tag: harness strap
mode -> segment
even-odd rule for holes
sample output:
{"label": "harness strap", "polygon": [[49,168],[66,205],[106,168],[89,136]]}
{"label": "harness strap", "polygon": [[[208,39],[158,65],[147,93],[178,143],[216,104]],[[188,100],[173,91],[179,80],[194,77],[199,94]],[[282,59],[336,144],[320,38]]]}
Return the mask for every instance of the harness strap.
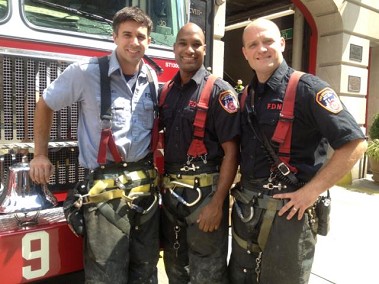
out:
{"label": "harness strap", "polygon": [[[296,93],[298,82],[300,78],[304,73],[300,71],[294,71],[291,75],[287,86],[283,102],[283,106],[282,110],[280,114],[280,118],[278,122],[271,140],[279,144],[279,151],[278,155],[280,159],[288,168],[291,172],[296,173],[297,169],[289,164],[290,156],[290,152],[292,137],[292,128],[294,117],[294,108]],[[240,100],[241,110],[243,110],[245,105],[246,100],[248,93],[248,86],[246,86],[243,91],[241,95]],[[277,165],[275,166],[279,167],[282,165]]]}
{"label": "harness strap", "polygon": [[290,152],[292,137],[292,128],[294,117],[294,109],[296,93],[297,86],[300,78],[304,73],[299,71],[294,71],[291,75],[287,86],[283,103],[282,111],[280,113],[280,118],[277,124],[275,131],[273,135],[272,140],[280,145],[278,154],[280,157],[281,161],[285,163],[292,171],[297,172],[297,169],[289,165],[290,156]]}
{"label": "harness strap", "polygon": [[270,233],[273,221],[276,215],[276,212],[281,209],[283,205],[283,201],[274,199],[270,197],[264,196],[260,198],[257,198],[255,203],[257,208],[265,209],[262,222],[257,240],[258,244],[253,244],[253,243],[243,239],[236,234],[233,229],[233,236],[236,241],[242,248],[255,252],[260,252],[264,250],[268,239],[269,233]]}
{"label": "harness strap", "polygon": [[100,117],[102,121],[108,120],[109,124],[105,126],[103,125],[99,146],[97,162],[101,165],[106,164],[106,148],[108,145],[115,162],[121,162],[122,159],[119,153],[112,134],[111,125],[111,115],[110,110],[111,104],[111,100],[110,79],[108,75],[109,65],[109,61],[108,56],[98,58],[98,60],[100,71],[101,98],[101,112]]}
{"label": "harness strap", "polygon": [[263,221],[261,225],[261,226],[258,238],[258,244],[262,251],[264,251],[267,241],[272,225],[275,216],[277,211],[277,200],[271,199],[270,197],[267,202],[267,208],[264,214]]}
{"label": "harness strap", "polygon": [[[187,152],[188,155],[192,157],[199,157],[207,154],[207,150],[203,141],[205,133],[205,125],[207,116],[207,112],[210,98],[214,83],[217,77],[211,74],[210,74],[201,92],[199,100],[197,104],[197,108],[193,125],[194,127],[193,139]],[[173,81],[169,81],[171,82],[166,82],[162,88],[159,99],[159,107],[162,107],[168,94],[171,89],[173,85]]]}
{"label": "harness strap", "polygon": [[233,238],[237,243],[239,246],[245,250],[252,251],[250,252],[255,252],[257,253],[262,251],[258,245],[251,242],[249,242],[243,239],[235,232],[234,228],[232,228],[232,234]]}
{"label": "harness strap", "polygon": [[108,145],[110,151],[113,157],[115,162],[118,163],[122,161],[122,159],[119,153],[112,134],[111,128],[107,128],[109,129],[102,129],[99,148],[98,153],[98,158],[97,160],[99,164],[106,164],[106,146]]}
{"label": "harness strap", "polygon": [[206,121],[209,102],[214,83],[217,77],[211,74],[208,78],[206,83],[201,93],[199,101],[197,104],[197,109],[195,117],[194,124],[193,122],[194,128],[193,139],[188,150],[187,154],[192,157],[199,157],[207,154],[207,150],[204,143],[205,129],[205,125]]}
{"label": "harness strap", "polygon": [[167,95],[171,89],[173,85],[173,81],[171,80],[172,81],[167,81],[163,86],[160,93],[159,100],[159,107],[162,107],[166,99]]}
{"label": "harness strap", "polygon": [[193,187],[195,186],[200,187],[205,187],[213,185],[215,183],[215,179],[219,176],[219,173],[212,173],[214,174],[209,174],[189,175],[177,175],[171,174],[163,178],[163,184],[165,185],[169,185],[172,180],[178,181]]}
{"label": "harness strap", "polygon": [[151,137],[150,150],[152,152],[154,152],[157,148],[157,147],[159,140],[159,110],[156,90],[154,82],[153,77],[149,68],[147,66],[147,77],[148,79],[150,92],[154,107],[154,119]]}
{"label": "harness strap", "polygon": [[[131,202],[139,197],[151,195],[151,187],[156,187],[158,184],[158,176],[154,175],[155,172],[152,170],[150,171],[134,171],[127,174],[120,175],[115,178],[98,179],[93,181],[93,186],[89,189],[88,193],[82,196],[84,204],[105,202],[117,198],[124,198],[127,202]],[[148,182],[144,182],[148,176],[155,179],[151,181],[149,177]],[[127,195],[125,191],[129,191]]]}
{"label": "harness strap", "polygon": [[248,86],[246,86],[243,90],[241,94],[240,101],[241,111],[242,111],[245,105],[246,99],[248,92]]}

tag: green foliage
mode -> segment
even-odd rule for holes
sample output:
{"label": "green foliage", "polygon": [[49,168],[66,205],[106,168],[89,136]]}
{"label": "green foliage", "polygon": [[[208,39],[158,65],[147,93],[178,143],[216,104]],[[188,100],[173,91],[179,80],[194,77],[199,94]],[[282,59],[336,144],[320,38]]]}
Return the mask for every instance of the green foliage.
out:
{"label": "green foliage", "polygon": [[377,113],[374,117],[372,124],[369,130],[369,136],[372,140],[377,139],[379,139],[379,113]]}
{"label": "green foliage", "polygon": [[368,147],[366,151],[367,156],[379,161],[379,139],[375,139],[368,142]]}

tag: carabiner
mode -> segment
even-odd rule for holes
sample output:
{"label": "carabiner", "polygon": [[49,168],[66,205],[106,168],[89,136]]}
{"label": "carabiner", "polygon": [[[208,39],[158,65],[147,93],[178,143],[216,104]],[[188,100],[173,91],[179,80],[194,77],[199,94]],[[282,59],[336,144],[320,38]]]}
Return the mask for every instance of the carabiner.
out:
{"label": "carabiner", "polygon": [[237,214],[243,223],[247,223],[247,222],[251,221],[254,216],[254,209],[252,205],[250,208],[250,212],[249,216],[245,217],[243,216],[242,211],[240,207],[234,198],[234,206],[235,204]]}
{"label": "carabiner", "polygon": [[[199,187],[192,187],[192,186],[185,183],[180,182],[176,181],[171,181],[170,183],[174,184],[174,187],[169,187],[170,193],[180,202],[188,207],[191,207],[197,204],[200,200],[202,196],[202,195],[201,191]],[[191,189],[195,188],[198,193],[198,196],[193,202],[189,203],[182,197],[176,193],[175,194],[174,188],[175,190],[176,186],[189,188]]]}

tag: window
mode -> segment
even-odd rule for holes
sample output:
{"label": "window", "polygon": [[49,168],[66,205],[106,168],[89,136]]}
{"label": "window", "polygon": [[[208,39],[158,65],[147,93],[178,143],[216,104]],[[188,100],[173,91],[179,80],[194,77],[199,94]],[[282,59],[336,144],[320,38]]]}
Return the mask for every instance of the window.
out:
{"label": "window", "polygon": [[0,0],[0,21],[4,19],[7,15],[9,10],[9,0]]}
{"label": "window", "polygon": [[[152,43],[157,45],[172,46],[175,40],[176,35],[181,26],[185,23],[186,17],[186,1],[180,0],[153,0],[155,1],[141,0],[137,1],[103,0],[25,0],[23,5],[24,13],[28,23],[35,28],[44,30],[48,32],[83,34],[81,36],[92,37],[105,37],[111,40],[112,30],[112,19],[114,14],[126,5],[137,5],[147,13],[153,21],[154,27],[151,35],[152,39]],[[0,0],[1,3],[8,3],[4,0]]]}

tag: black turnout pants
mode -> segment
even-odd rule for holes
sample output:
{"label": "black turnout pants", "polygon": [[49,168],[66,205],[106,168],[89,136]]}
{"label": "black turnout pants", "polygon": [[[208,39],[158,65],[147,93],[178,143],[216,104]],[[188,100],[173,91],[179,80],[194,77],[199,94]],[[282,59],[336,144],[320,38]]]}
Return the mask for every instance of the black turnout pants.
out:
{"label": "black turnout pants", "polygon": [[[315,250],[316,236],[311,230],[307,214],[299,221],[296,216],[289,220],[286,219],[287,214],[279,217],[276,212],[264,251],[262,253],[260,267],[257,267],[258,252],[249,251],[244,249],[233,238],[232,245],[232,252],[228,268],[229,272],[230,283],[235,284],[253,283],[272,284],[304,284],[308,283],[312,265]],[[243,239],[256,244],[258,239],[261,224],[266,209],[255,208],[255,214],[252,220],[246,223],[242,222],[234,207],[232,211],[232,226],[237,235]],[[237,201],[245,217],[250,211],[250,206]],[[257,271],[260,271],[259,282],[257,279]]]}
{"label": "black turnout pants", "polygon": [[[132,211],[123,199],[113,199],[102,206],[111,206],[107,209],[113,210],[114,220],[110,221],[109,217],[105,217],[98,208],[101,204],[93,205],[84,207],[84,214],[86,230],[86,234],[84,240],[84,263],[86,283],[101,283],[118,284],[122,283],[133,284],[158,283],[157,276],[157,264],[159,257],[159,210],[147,221],[143,224],[137,225],[139,212]],[[139,206],[146,208],[152,203],[153,196],[140,198]],[[116,225],[121,223],[123,224],[122,230]]]}
{"label": "black turnout pants", "polygon": [[[223,205],[223,218],[220,227],[215,232],[204,232],[200,230],[197,223],[188,224],[184,224],[184,218],[193,212],[197,207],[196,205],[190,208],[176,201],[167,189],[163,197],[163,203],[165,208],[161,214],[162,221],[161,226],[165,268],[170,284],[183,284],[187,283],[196,284],[216,284],[227,283],[228,226],[228,197]],[[186,188],[180,188],[175,191],[188,201],[194,200],[196,197],[190,195],[194,194],[195,190]],[[211,187],[207,188],[203,188],[203,198],[212,191]]]}

